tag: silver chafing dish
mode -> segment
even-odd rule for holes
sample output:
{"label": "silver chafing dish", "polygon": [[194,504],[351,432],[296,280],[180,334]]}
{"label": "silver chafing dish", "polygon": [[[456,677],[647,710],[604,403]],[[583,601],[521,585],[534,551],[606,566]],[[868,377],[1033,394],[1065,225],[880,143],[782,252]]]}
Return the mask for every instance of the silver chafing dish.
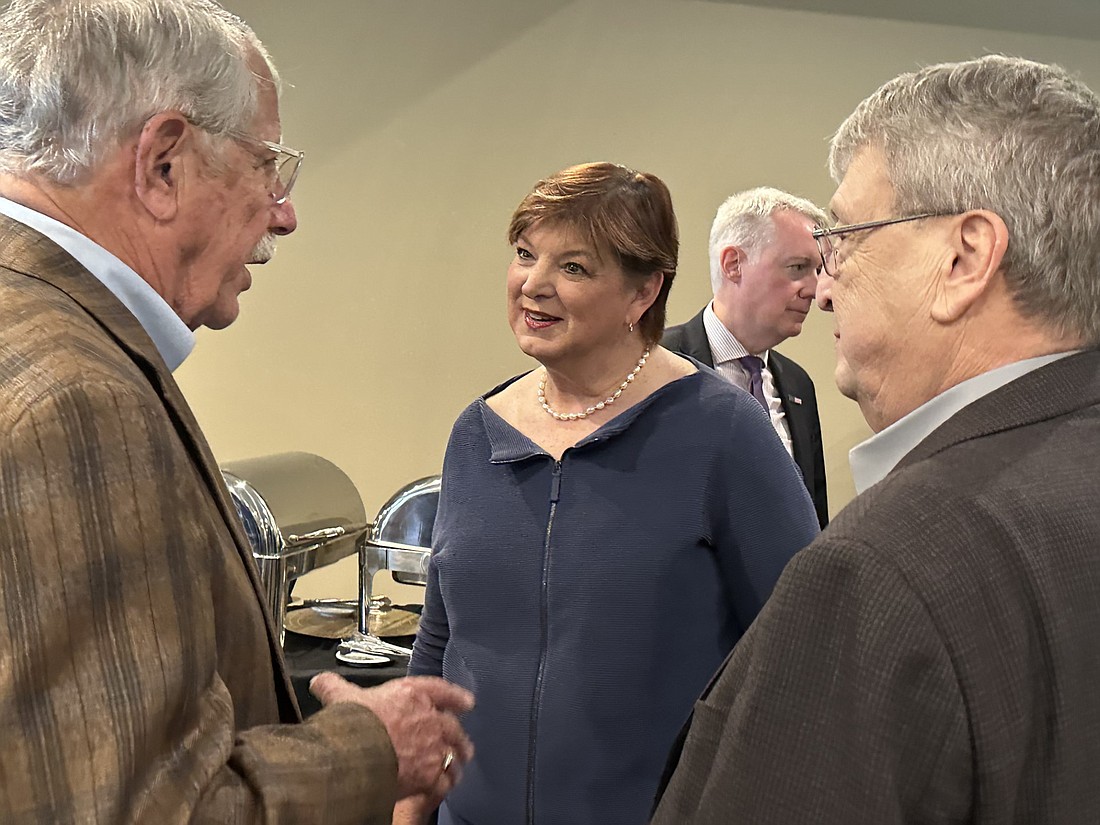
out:
{"label": "silver chafing dish", "polygon": [[439,495],[440,476],[430,476],[405,485],[384,505],[373,522],[367,520],[363,503],[353,483],[336,465],[316,455],[296,451],[224,464],[222,473],[250,541],[271,610],[279,629],[283,629],[292,583],[297,577],[356,553],[359,559],[357,630],[340,645],[343,653],[378,654],[408,653],[406,649],[387,644],[369,633],[373,578],[380,570],[389,570],[399,583],[426,584],[432,532]]}
{"label": "silver chafing dish", "polygon": [[432,531],[438,504],[441,479],[439,475],[432,475],[410,483],[398,490],[380,510],[371,527],[367,553],[375,554],[377,569],[389,569],[396,581],[408,584],[427,585],[427,563],[422,550],[431,546]]}

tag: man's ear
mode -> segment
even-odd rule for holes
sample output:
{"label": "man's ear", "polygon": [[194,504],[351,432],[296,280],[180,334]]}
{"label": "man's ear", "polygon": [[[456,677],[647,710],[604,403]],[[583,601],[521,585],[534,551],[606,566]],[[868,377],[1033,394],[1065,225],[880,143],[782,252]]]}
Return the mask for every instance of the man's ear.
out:
{"label": "man's ear", "polygon": [[984,297],[988,296],[999,280],[1001,266],[1008,244],[1008,228],[999,215],[987,210],[972,210],[962,214],[952,223],[950,239],[954,253],[950,264],[941,277],[932,309],[932,317],[940,323],[953,323],[961,318]]}
{"label": "man's ear", "polygon": [[173,218],[179,207],[180,182],[183,174],[183,162],[184,148],[188,142],[190,124],[180,112],[160,112],[146,121],[139,136],[135,153],[134,188],[138,199],[156,220],[165,221]]}
{"label": "man's ear", "polygon": [[737,246],[727,246],[721,251],[719,260],[722,273],[725,279],[734,283],[739,283],[741,278],[741,265],[746,259],[746,255],[745,250]]}

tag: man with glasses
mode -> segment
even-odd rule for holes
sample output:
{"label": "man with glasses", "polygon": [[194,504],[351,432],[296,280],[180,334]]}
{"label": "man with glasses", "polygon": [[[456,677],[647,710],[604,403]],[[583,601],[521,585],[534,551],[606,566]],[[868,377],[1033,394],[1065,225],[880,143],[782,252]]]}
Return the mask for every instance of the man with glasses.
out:
{"label": "man with glasses", "polygon": [[455,714],[471,707],[470,694],[438,679],[401,680],[366,691],[327,673],[315,688],[326,707],[303,724],[246,539],[208,445],[171,374],[193,348],[195,328],[224,328],[239,314],[238,296],[251,284],[248,266],[269,260],[277,240],[298,224],[290,197],[303,154],[281,145],[276,69],[247,25],[207,0],[11,0],[0,15],[0,663],[0,822],[184,822],[389,823],[395,798],[415,794],[438,798],[451,788],[471,750]]}
{"label": "man with glasses", "polygon": [[760,187],[729,196],[718,209],[709,236],[709,254],[713,301],[686,323],[666,329],[661,344],[667,348],[688,355],[713,368],[732,383],[752,393],[768,413],[775,431],[801,471],[822,528],[829,522],[825,468],[815,388],[811,378],[799,364],[772,349],[783,341],[800,334],[806,317],[813,304],[820,261],[810,230],[825,220],[825,214],[811,202],[771,187]]}
{"label": "man with glasses", "polygon": [[654,823],[979,823],[983,825],[1081,825],[1100,821],[1100,704],[1095,697],[1100,678],[1100,474],[1100,98],[1061,69],[1015,58],[993,56],[898,76],[861,104],[834,136],[829,164],[839,187],[830,205],[835,221],[816,230],[823,267],[817,301],[834,313],[838,386],[858,404],[876,435],[851,452],[858,496],[786,569],[770,600],[702,698],[655,814]]}

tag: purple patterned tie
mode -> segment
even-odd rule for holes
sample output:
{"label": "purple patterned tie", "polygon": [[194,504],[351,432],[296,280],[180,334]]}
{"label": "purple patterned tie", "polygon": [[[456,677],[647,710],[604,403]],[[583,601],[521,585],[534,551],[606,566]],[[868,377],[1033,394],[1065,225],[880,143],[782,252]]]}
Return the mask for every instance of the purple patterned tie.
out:
{"label": "purple patterned tie", "polygon": [[751,393],[763,407],[765,411],[769,411],[769,405],[763,391],[763,379],[762,372],[764,364],[763,359],[757,356],[748,355],[736,359],[748,374],[749,378],[749,389]]}

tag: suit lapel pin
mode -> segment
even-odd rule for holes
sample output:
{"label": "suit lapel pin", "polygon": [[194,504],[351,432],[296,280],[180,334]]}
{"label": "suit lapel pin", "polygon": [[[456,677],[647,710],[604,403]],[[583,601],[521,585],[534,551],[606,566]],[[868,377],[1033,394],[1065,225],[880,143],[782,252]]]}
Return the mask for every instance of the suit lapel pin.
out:
{"label": "suit lapel pin", "polygon": [[789,395],[788,400],[796,404],[800,405],[803,403],[801,398],[797,397],[798,396]]}

